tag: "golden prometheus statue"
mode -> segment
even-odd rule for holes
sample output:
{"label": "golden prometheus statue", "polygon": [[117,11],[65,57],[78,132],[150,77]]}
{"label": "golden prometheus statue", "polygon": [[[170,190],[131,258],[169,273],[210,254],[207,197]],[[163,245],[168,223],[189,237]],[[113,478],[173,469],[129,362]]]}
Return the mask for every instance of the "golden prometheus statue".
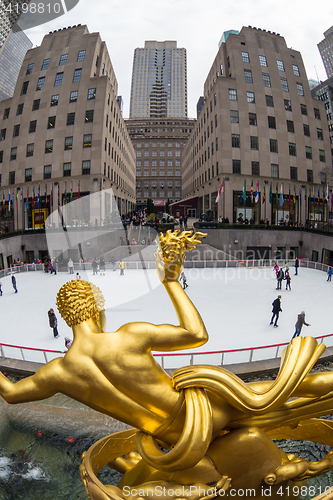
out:
{"label": "golden prometheus statue", "polygon": [[[275,381],[246,383],[222,367],[206,366],[189,366],[176,370],[171,378],[155,360],[151,351],[174,351],[198,347],[208,342],[208,335],[201,317],[179,282],[187,250],[192,250],[205,234],[188,232],[168,231],[165,236],[161,233],[156,259],[157,272],[178,315],[179,325],[162,324],[156,325],[140,322],[127,323],[114,332],[107,332],[103,295],[98,287],[83,280],[72,280],[62,286],[57,295],[57,306],[66,323],[73,329],[73,344],[64,357],[53,360],[42,367],[33,375],[13,384],[1,373],[0,393],[8,403],[19,403],[47,398],[59,391],[135,428],[103,438],[83,454],[80,472],[89,498],[93,500],[148,498],[187,499],[213,498],[222,496],[259,498],[266,496],[278,499],[290,497],[294,498],[305,492],[306,480],[333,468],[333,451],[319,462],[309,462],[279,449],[271,438],[305,439],[333,446],[333,422],[318,417],[332,413],[333,372],[308,374],[326,347],[311,337],[293,339],[283,353],[279,373]],[[123,473],[119,486],[103,485],[95,475],[106,464]]]}

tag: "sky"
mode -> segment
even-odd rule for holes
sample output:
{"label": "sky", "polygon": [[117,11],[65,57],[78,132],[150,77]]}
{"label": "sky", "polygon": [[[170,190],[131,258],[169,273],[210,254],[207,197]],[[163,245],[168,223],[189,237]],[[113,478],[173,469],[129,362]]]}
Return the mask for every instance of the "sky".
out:
{"label": "sky", "polygon": [[301,52],[307,73],[308,78],[323,80],[327,78],[317,45],[324,38],[323,34],[333,23],[333,4],[331,0],[322,0],[318,9],[308,0],[282,0],[278,2],[271,0],[237,0],[235,4],[218,0],[146,0],[79,0],[78,5],[58,19],[26,31],[34,46],[40,45],[44,35],[53,30],[81,23],[86,24],[90,32],[100,32],[102,39],[106,42],[118,83],[118,94],[123,96],[124,106],[123,116],[128,119],[133,58],[135,48],[144,46],[145,40],[176,40],[178,47],[187,48],[188,82],[188,117],[196,118],[196,104],[203,91],[204,82],[218,50],[218,44],[223,32],[232,29],[240,31],[243,26],[251,26],[280,33],[285,39],[288,47]]}

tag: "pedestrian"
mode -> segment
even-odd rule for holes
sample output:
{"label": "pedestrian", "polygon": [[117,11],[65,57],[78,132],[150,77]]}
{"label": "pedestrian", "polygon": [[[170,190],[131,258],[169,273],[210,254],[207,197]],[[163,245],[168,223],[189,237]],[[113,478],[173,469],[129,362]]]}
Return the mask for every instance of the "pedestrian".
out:
{"label": "pedestrian", "polygon": [[3,294],[2,289],[2,283],[0,280],[0,296],[4,295]]}
{"label": "pedestrian", "polygon": [[285,277],[286,281],[286,291],[289,287],[290,292],[291,290],[291,278],[289,272],[290,271],[286,271]]}
{"label": "pedestrian", "polygon": [[298,316],[297,321],[295,325],[295,332],[292,338],[292,339],[300,335],[302,328],[303,325],[310,326],[311,326],[310,324],[306,323],[305,318],[305,313],[303,310]]}
{"label": "pedestrian", "polygon": [[53,309],[51,307],[49,311],[48,310],[49,324],[50,326],[53,330],[54,338],[59,338],[59,334],[57,328],[58,323],[57,320],[56,316]]}
{"label": "pedestrian", "polygon": [[100,275],[105,275],[105,262],[103,258],[102,257],[99,259],[99,263]]}
{"label": "pedestrian", "polygon": [[113,258],[112,256],[111,261],[113,268],[113,272],[117,271],[116,270],[116,261],[114,257]]}
{"label": "pedestrian", "polygon": [[122,259],[119,264],[120,271],[120,275],[124,275],[124,271],[125,265]]}
{"label": "pedestrian", "polygon": [[332,274],[333,272],[332,267],[329,267],[327,274],[328,278],[327,276],[327,281],[331,281]]}
{"label": "pedestrian", "polygon": [[277,322],[279,318],[279,313],[282,312],[281,305],[281,295],[277,295],[279,296],[273,301],[272,306],[273,306],[272,311],[273,314],[271,320],[270,325],[272,325],[275,317],[274,327],[278,327]]}
{"label": "pedestrian", "polygon": [[279,267],[277,263],[275,261],[275,264],[273,268],[276,274],[276,278],[277,277],[279,269]]}
{"label": "pedestrian", "polygon": [[275,289],[280,290],[281,290],[282,286],[282,281],[284,278],[284,273],[282,268],[280,268],[277,275],[277,288]]}
{"label": "pedestrian", "polygon": [[97,260],[96,259],[95,257],[92,262],[93,275],[97,274],[98,264]]}
{"label": "pedestrian", "polygon": [[183,288],[184,290],[188,287],[186,275],[185,276],[184,270],[181,274],[181,278],[180,279],[182,280],[183,284]]}
{"label": "pedestrian", "polygon": [[70,258],[67,265],[68,266],[68,270],[70,274],[74,274],[74,265],[72,259]]}
{"label": "pedestrian", "polygon": [[299,261],[297,257],[295,260],[295,275],[298,275]]}
{"label": "pedestrian", "polygon": [[67,337],[64,338],[65,344],[66,349],[67,347],[67,351],[71,346],[73,341]]}
{"label": "pedestrian", "polygon": [[11,276],[12,285],[15,291],[15,293],[19,293],[18,292],[16,284],[16,279],[14,275]]}
{"label": "pedestrian", "polygon": [[289,271],[287,272],[289,273],[290,268],[288,262],[289,261],[285,261],[285,266],[284,266],[285,268],[285,272]]}

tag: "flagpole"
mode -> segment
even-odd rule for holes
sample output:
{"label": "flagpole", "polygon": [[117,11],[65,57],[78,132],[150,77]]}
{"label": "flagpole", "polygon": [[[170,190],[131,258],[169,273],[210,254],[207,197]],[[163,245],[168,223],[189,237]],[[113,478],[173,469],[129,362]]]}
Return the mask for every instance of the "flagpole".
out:
{"label": "flagpole", "polygon": [[[223,220],[225,217],[225,189],[223,189]],[[224,183],[225,179],[223,176],[223,185],[224,187]]]}

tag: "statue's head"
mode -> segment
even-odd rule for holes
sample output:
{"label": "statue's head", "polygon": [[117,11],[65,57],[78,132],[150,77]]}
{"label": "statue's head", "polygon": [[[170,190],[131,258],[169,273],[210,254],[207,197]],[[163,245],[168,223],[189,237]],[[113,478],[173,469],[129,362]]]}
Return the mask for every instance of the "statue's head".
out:
{"label": "statue's head", "polygon": [[105,300],[101,291],[98,287],[91,283],[83,280],[71,280],[64,284],[60,289],[57,295],[56,303],[59,311],[68,326],[72,327],[92,318],[98,323],[100,314],[104,309]]}

